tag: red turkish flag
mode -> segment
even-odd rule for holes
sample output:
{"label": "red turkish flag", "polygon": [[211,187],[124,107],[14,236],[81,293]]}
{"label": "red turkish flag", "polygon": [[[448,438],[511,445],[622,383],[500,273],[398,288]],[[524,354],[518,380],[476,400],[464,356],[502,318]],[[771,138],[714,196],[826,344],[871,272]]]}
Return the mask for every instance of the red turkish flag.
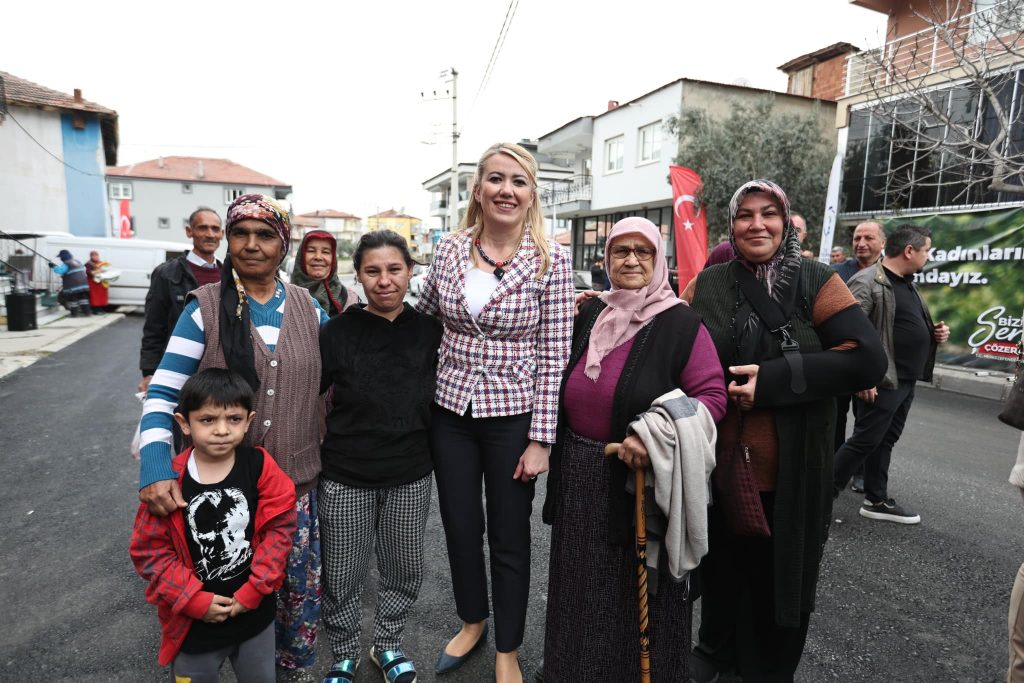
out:
{"label": "red turkish flag", "polygon": [[698,206],[696,198],[702,185],[702,180],[696,172],[686,167],[670,166],[670,176],[674,199],[673,204],[674,230],[679,288],[681,292],[702,269],[707,256],[707,236],[706,215],[702,206]]}
{"label": "red turkish flag", "polygon": [[119,217],[119,237],[122,239],[130,239],[133,235],[133,231],[131,225],[130,200],[126,199],[120,200]]}

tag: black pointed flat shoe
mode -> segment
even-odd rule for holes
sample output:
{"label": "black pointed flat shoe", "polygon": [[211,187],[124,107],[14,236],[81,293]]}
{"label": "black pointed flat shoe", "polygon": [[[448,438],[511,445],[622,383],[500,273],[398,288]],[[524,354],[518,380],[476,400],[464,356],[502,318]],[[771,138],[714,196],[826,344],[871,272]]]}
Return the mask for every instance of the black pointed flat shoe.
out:
{"label": "black pointed flat shoe", "polygon": [[459,668],[476,652],[486,643],[489,627],[486,621],[483,630],[477,641],[469,651],[463,656],[454,656],[447,653],[445,649],[442,649],[435,666],[435,674],[442,675],[452,672]]}

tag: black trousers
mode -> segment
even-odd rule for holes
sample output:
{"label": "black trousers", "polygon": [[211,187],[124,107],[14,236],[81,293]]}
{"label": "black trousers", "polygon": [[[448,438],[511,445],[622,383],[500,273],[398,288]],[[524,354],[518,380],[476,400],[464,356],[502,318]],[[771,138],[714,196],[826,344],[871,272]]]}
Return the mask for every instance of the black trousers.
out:
{"label": "black trousers", "polygon": [[[486,573],[483,549],[484,534],[487,530],[494,609],[495,646],[498,652],[510,652],[518,649],[523,640],[530,583],[531,517],[535,483],[512,479],[518,463],[529,442],[528,435],[532,413],[492,418],[473,418],[469,412],[462,416],[434,405],[431,432],[431,446],[440,511],[445,532],[457,612],[464,622],[475,623],[485,620],[489,614]],[[483,503],[484,486],[486,491],[486,512]]]}
{"label": "black trousers", "polygon": [[[713,506],[709,512],[709,553],[702,559],[699,570],[701,581],[701,620],[698,649],[704,657],[713,661],[721,672],[735,667],[745,683],[792,683],[804,648],[810,617],[809,613],[802,613],[800,625],[795,627],[778,626],[775,619],[775,605],[773,539],[736,536],[728,531],[718,510]],[[762,492],[761,497],[771,527],[775,494]]]}
{"label": "black trousers", "polygon": [[834,468],[834,486],[836,491],[842,491],[858,468],[863,464],[865,498],[876,503],[888,499],[887,483],[892,450],[902,433],[914,398],[916,382],[900,380],[898,387],[894,390],[879,388],[876,399],[872,404],[854,398],[856,419],[853,432],[836,454]]}
{"label": "black trousers", "polygon": [[837,452],[846,440],[846,432],[847,418],[853,397],[852,395],[846,394],[837,396],[836,397],[835,446],[834,450]]}
{"label": "black trousers", "polygon": [[[836,396],[836,404],[837,410],[836,415],[835,440],[834,451],[837,453],[845,442],[847,421],[849,410],[852,403],[854,410],[854,417],[856,420],[857,412],[857,404],[853,400],[854,396],[850,394]],[[855,471],[855,475],[863,479],[863,465]]]}

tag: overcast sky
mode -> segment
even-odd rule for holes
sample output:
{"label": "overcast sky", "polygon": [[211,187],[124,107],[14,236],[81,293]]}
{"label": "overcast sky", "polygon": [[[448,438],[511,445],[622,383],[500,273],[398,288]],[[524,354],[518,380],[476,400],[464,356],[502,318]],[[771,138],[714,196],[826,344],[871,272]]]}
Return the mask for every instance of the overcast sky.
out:
{"label": "overcast sky", "polygon": [[0,69],[69,94],[77,86],[86,98],[120,112],[119,165],[170,155],[228,158],[292,184],[295,212],[332,208],[366,216],[392,207],[429,220],[429,197],[420,184],[451,165],[451,100],[424,101],[419,93],[450,88],[438,75],[450,66],[459,70],[459,161],[474,162],[493,141],[536,138],[575,118],[604,111],[608,100],[627,101],[683,76],[783,91],[787,81],[777,65],[840,40],[865,48],[880,44],[886,16],[853,6],[846,0],[721,0],[709,3],[642,0],[608,3],[585,0],[520,0],[486,87],[476,96],[509,6],[508,0],[285,2],[67,2],[4,2]]}

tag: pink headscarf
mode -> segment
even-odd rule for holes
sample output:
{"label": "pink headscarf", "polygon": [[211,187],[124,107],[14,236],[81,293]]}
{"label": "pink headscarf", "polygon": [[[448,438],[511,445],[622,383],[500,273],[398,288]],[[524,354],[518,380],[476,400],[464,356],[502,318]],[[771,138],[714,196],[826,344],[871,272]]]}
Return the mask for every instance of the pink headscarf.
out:
{"label": "pink headscarf", "polygon": [[609,234],[605,247],[607,253],[610,273],[611,249],[615,240],[627,235],[641,235],[655,248],[652,279],[646,286],[636,290],[620,289],[612,282],[610,291],[603,292],[599,297],[608,305],[597,318],[590,337],[585,373],[587,377],[596,382],[601,372],[601,361],[615,348],[634,337],[638,331],[658,314],[674,306],[683,304],[670,287],[668,276],[668,269],[659,228],[647,219],[639,217],[627,217],[615,224]]}

